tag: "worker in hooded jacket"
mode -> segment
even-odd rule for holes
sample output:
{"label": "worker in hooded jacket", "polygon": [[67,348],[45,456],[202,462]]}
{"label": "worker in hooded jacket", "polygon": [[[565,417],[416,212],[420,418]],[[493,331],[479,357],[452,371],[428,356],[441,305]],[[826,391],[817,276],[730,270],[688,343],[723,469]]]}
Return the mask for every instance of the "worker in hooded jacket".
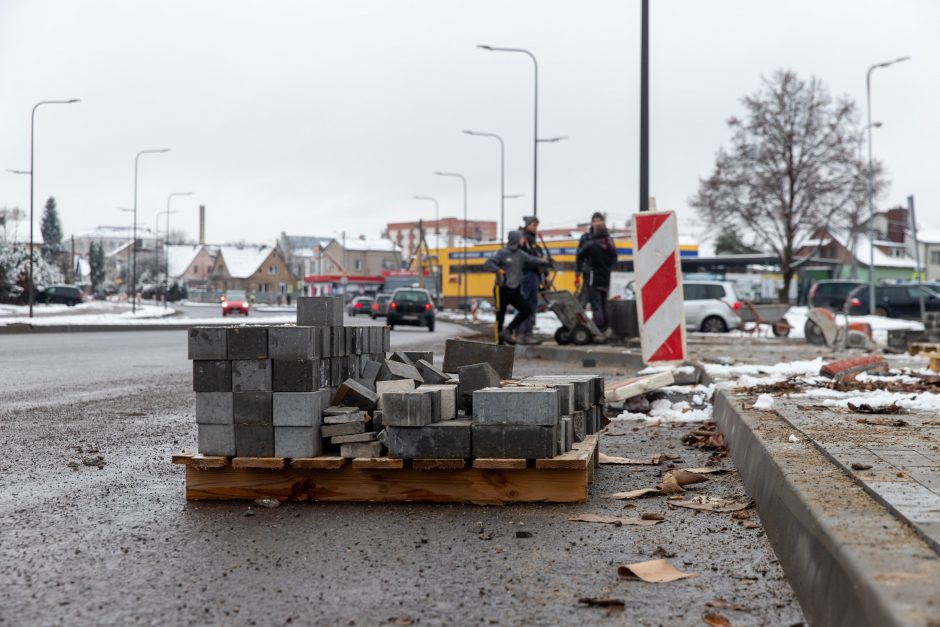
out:
{"label": "worker in hooded jacket", "polygon": [[[497,325],[497,336],[500,344],[516,344],[515,332],[532,313],[531,307],[522,294],[521,287],[525,270],[540,270],[548,268],[550,264],[547,260],[528,254],[520,245],[522,232],[515,230],[508,233],[506,246],[499,250],[485,262],[484,269],[496,273]],[[511,304],[518,312],[507,327],[503,327],[506,310]]]}

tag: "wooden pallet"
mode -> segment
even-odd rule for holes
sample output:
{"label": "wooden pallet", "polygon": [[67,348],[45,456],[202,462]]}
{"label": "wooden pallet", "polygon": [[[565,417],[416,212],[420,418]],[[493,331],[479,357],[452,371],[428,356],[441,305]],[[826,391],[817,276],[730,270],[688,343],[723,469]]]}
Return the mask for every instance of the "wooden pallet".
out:
{"label": "wooden pallet", "polygon": [[388,502],[420,501],[489,504],[520,502],[585,502],[588,496],[588,485],[593,479],[594,468],[598,465],[599,435],[595,434],[578,443],[567,453],[548,459],[475,459],[471,460],[364,458],[348,459],[330,456],[287,460],[283,458],[214,457],[191,454],[173,455],[172,463],[185,465],[186,500],[252,500],[267,496],[283,501],[365,501]]}

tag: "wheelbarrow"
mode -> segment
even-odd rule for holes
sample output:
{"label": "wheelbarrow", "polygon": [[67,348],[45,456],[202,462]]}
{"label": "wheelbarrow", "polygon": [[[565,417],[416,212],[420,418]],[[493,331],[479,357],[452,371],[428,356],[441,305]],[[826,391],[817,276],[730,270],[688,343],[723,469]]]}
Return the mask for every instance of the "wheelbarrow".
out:
{"label": "wheelbarrow", "polygon": [[[792,328],[785,316],[791,305],[784,303],[754,304],[749,300],[742,301],[742,306],[738,313],[742,320],[742,332],[754,333],[759,329],[761,324],[769,324],[775,337],[784,337],[788,336]],[[754,323],[753,327],[748,328],[746,323]]]}
{"label": "wheelbarrow", "polygon": [[560,345],[574,344],[579,345],[585,345],[595,342],[603,342],[607,337],[586,314],[583,308],[574,295],[570,292],[563,290],[546,290],[541,292],[541,296],[545,299],[549,310],[556,314],[562,325],[555,333],[555,340]]}

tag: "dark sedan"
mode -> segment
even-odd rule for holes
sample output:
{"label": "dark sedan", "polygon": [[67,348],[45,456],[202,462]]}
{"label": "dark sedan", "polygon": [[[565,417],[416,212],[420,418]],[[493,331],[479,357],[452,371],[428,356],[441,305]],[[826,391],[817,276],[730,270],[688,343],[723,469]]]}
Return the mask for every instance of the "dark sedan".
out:
{"label": "dark sedan", "polygon": [[433,333],[435,325],[435,309],[430,294],[427,290],[415,288],[402,288],[395,291],[388,306],[387,323],[390,328],[394,329],[395,325],[425,326]]}
{"label": "dark sedan", "polygon": [[[920,319],[920,298],[923,294],[924,307],[926,312],[935,312],[940,311],[940,294],[920,285],[910,283],[906,284],[895,284],[877,285],[875,292],[875,315],[894,318],[913,319]],[[846,300],[846,310],[851,315],[866,315],[870,313],[870,287],[864,284],[850,292]]]}

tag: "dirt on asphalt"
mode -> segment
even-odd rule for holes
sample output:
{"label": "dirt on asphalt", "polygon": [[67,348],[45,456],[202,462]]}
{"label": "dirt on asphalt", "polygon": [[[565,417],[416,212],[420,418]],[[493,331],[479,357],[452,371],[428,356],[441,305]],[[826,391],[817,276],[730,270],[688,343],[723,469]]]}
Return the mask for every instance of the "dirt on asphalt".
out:
{"label": "dirt on asphalt", "polygon": [[[188,370],[151,378],[144,373],[127,373],[136,382],[106,397],[76,402],[67,397],[0,410],[0,440],[5,454],[0,460],[0,625],[166,624],[327,625],[420,624],[566,624],[699,625],[706,614],[720,614],[736,625],[790,625],[802,622],[800,609],[751,508],[748,528],[731,515],[669,508],[664,496],[627,502],[600,498],[609,493],[656,486],[667,466],[605,466],[598,470],[588,503],[572,505],[528,504],[487,507],[468,505],[298,503],[268,509],[244,502],[187,503],[183,497],[183,468],[169,464],[171,453],[195,449],[194,401]],[[668,453],[676,466],[703,467],[712,452],[688,448],[680,442],[691,427],[617,423],[601,447],[607,454],[637,457]],[[666,556],[679,570],[699,573],[698,577],[660,584],[618,579],[617,566]],[[689,488],[689,493],[747,501],[747,495],[729,457],[720,464],[731,471]],[[581,513],[630,517],[659,512],[665,521],[651,527],[617,526],[567,521]],[[570,365],[524,361],[517,374],[570,371]],[[587,606],[578,600],[586,597],[623,600],[623,610]]]}

